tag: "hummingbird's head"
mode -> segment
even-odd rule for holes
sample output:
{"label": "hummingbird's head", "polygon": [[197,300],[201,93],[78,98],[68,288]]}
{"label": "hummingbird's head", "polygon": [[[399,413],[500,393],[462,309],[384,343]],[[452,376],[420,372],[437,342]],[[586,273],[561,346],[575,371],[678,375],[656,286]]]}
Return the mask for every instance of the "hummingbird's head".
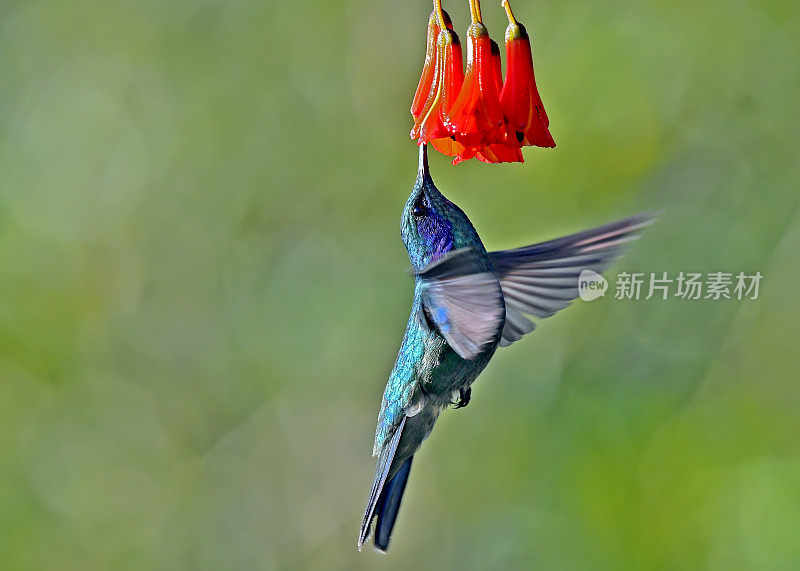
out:
{"label": "hummingbird's head", "polygon": [[449,251],[463,247],[480,245],[480,241],[469,219],[456,205],[446,199],[435,186],[430,175],[427,158],[427,144],[421,144],[420,149],[419,170],[415,184],[403,211],[401,223],[401,236],[408,252],[412,267],[418,271],[428,264],[436,260]]}

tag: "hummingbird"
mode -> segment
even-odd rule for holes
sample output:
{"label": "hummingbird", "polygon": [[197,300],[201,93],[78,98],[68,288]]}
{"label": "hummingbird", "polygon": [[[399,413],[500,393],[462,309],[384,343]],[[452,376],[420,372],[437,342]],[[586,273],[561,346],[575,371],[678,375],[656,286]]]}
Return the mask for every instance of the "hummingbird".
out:
{"label": "hummingbird", "polygon": [[408,253],[414,278],[414,292],[410,316],[397,358],[385,389],[378,418],[373,454],[379,458],[358,539],[359,551],[367,540],[374,522],[374,546],[386,553],[416,451],[431,432],[440,412],[452,404],[459,409],[469,404],[472,384],[500,347],[508,346],[534,330],[535,324],[528,316],[543,320],[568,306],[579,294],[579,276],[584,269],[602,273],[655,218],[647,213],[568,236],[511,250],[487,252],[479,236],[466,214],[438,191],[430,175],[426,144],[421,144],[417,178],[401,217],[401,236]]}

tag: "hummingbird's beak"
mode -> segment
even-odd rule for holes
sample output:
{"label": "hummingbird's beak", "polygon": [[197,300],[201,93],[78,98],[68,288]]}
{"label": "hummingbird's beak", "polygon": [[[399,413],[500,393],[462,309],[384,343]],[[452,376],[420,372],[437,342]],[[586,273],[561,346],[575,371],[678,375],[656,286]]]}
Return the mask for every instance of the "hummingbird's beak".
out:
{"label": "hummingbird's beak", "polygon": [[427,143],[419,144],[419,160],[418,169],[417,184],[420,184],[424,190],[426,186],[433,186],[433,182],[430,173],[428,161]]}
{"label": "hummingbird's beak", "polygon": [[423,143],[419,145],[419,157],[418,174],[423,177],[427,174],[429,174],[429,170],[427,154],[427,143]]}

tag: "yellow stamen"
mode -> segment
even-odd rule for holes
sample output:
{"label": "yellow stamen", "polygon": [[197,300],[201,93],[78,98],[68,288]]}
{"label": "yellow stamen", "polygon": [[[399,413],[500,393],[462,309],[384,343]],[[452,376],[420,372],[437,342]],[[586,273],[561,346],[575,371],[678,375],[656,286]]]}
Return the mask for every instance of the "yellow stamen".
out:
{"label": "yellow stamen", "polygon": [[434,7],[434,11],[437,15],[439,23],[440,30],[446,29],[446,25],[443,12],[441,0],[434,0],[433,3]]}
{"label": "yellow stamen", "polygon": [[481,24],[482,20],[480,4],[480,0],[470,0],[471,24]]}
{"label": "yellow stamen", "polygon": [[508,0],[502,0],[501,5],[505,10],[509,21],[509,25],[517,25],[518,23],[515,18],[509,2]]}

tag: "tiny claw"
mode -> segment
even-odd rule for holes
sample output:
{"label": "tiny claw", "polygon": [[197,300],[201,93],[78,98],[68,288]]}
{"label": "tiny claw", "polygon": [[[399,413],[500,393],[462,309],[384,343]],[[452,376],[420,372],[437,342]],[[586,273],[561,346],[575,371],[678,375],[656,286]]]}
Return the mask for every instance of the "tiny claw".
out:
{"label": "tiny claw", "polygon": [[459,399],[457,403],[455,403],[455,409],[465,408],[469,403],[471,399],[471,387],[465,388],[459,389]]}

